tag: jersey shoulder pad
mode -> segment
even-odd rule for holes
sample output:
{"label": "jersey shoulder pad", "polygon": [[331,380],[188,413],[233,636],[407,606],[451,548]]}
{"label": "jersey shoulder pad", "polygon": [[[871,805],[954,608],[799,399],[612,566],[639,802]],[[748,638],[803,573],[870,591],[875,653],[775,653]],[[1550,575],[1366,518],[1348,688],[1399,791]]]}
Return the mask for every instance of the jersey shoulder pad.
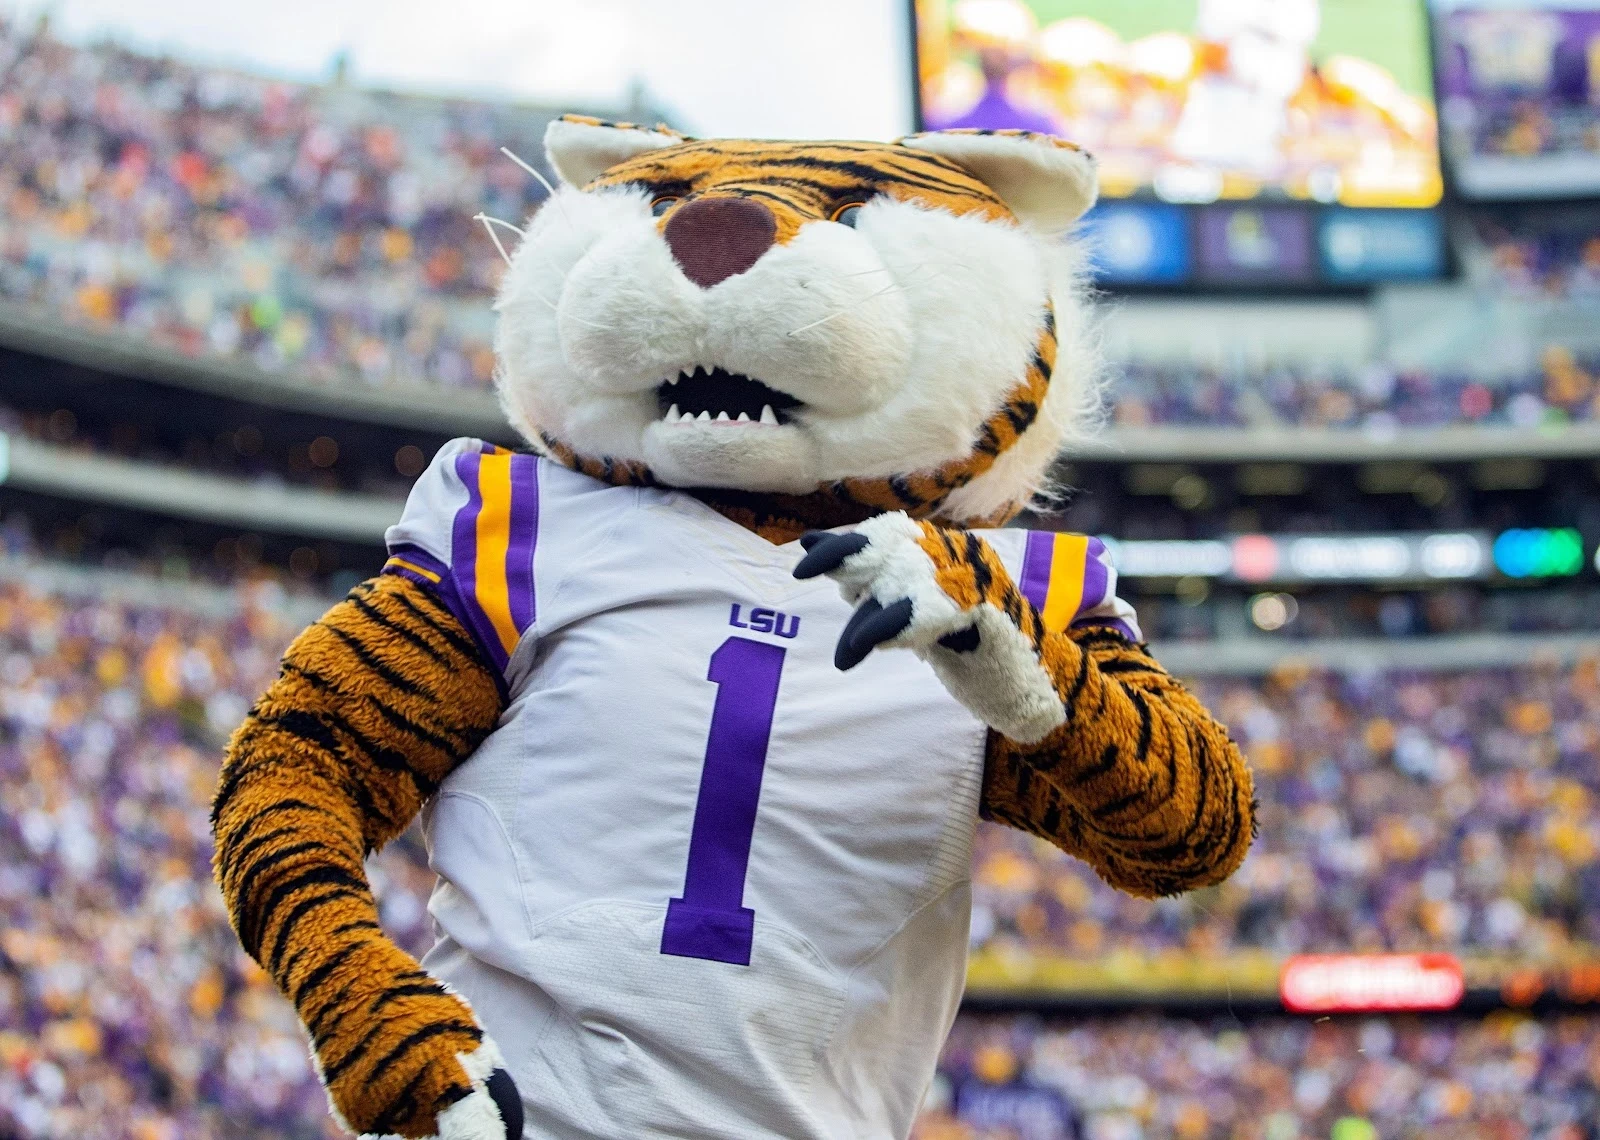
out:
{"label": "jersey shoulder pad", "polygon": [[489,659],[502,670],[537,616],[533,564],[539,531],[540,461],[535,455],[514,452],[474,439],[452,440],[442,447],[411,489],[401,520],[385,533],[389,557],[383,572],[402,575],[431,589],[474,636]]}

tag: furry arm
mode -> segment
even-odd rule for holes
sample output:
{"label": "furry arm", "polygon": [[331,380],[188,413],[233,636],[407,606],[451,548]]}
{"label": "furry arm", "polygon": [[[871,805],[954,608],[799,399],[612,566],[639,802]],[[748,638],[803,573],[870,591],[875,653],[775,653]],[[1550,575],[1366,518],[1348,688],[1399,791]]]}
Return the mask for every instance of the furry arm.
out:
{"label": "furry arm", "polygon": [[797,577],[828,573],[858,609],[841,636],[836,661],[850,669],[877,646],[910,648],[929,661],[949,691],[991,728],[981,809],[985,816],[1027,830],[1089,863],[1108,883],[1131,894],[1154,898],[1220,882],[1239,866],[1254,836],[1252,775],[1225,728],[1145,651],[1113,630],[1094,626],[1049,630],[1036,607],[1017,588],[995,551],[978,536],[893,514],[873,518],[848,535],[809,535]]}
{"label": "furry arm", "polygon": [[259,700],[229,745],[212,811],[216,877],[240,942],[297,1008],[340,1125],[361,1135],[497,1140],[521,1135],[520,1105],[496,1051],[467,1006],[383,935],[364,869],[364,858],[403,831],[446,775],[474,751],[496,724],[504,703],[477,647],[452,615],[424,588],[395,575],[365,582],[297,638],[286,653],[279,678]]}

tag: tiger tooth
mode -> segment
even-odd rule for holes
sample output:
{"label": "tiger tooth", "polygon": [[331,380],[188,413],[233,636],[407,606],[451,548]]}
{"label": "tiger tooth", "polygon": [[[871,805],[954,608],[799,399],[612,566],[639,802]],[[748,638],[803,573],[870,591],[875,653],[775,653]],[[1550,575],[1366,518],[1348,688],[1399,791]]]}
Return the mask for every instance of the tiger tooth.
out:
{"label": "tiger tooth", "polygon": [[667,412],[665,418],[665,422],[669,424],[676,423],[680,418],[680,412],[678,404],[674,403],[670,407]]}
{"label": "tiger tooth", "polygon": [[720,411],[716,418],[716,422],[727,422],[731,419],[726,411]]}
{"label": "tiger tooth", "polygon": [[703,410],[696,418],[697,422],[710,422],[711,418],[709,412]]}
{"label": "tiger tooth", "polygon": [[777,425],[778,421],[774,411],[770,404],[764,404],[761,412],[760,421],[762,424],[773,425]]}
{"label": "tiger tooth", "polygon": [[737,418],[737,422],[744,423],[750,422],[750,417],[747,412],[741,411]]}

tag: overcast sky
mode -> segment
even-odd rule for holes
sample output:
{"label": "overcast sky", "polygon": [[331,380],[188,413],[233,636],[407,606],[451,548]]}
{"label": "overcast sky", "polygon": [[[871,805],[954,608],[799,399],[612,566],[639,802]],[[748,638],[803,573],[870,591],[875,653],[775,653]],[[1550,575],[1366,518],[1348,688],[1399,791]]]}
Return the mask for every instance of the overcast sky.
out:
{"label": "overcast sky", "polygon": [[348,50],[357,82],[461,93],[508,94],[565,106],[622,105],[634,80],[686,130],[711,135],[891,138],[911,127],[908,4],[901,0],[345,0],[275,0],[268,4],[201,0],[0,0],[0,9],[27,17],[49,9],[59,33],[76,40],[109,30],[126,42],[294,78],[322,78],[340,50]]}

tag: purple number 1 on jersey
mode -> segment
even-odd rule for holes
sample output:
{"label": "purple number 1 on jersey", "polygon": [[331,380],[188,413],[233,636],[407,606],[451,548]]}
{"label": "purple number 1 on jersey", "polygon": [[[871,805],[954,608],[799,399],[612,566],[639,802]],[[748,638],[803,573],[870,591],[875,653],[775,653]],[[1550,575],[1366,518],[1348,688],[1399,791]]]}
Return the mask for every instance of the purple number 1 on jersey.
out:
{"label": "purple number 1 on jersey", "polygon": [[718,685],[692,828],[683,894],[669,901],[660,953],[744,965],[750,964],[755,911],[743,906],[744,888],[768,746],[785,651],[782,647],[731,636],[712,655],[707,678]]}

